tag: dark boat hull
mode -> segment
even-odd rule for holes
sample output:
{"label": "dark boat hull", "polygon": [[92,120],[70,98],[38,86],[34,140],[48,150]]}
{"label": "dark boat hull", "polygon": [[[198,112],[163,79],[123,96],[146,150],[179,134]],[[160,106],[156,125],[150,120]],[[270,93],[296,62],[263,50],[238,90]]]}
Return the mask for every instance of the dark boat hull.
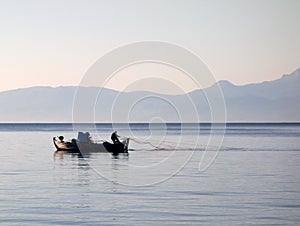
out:
{"label": "dark boat hull", "polygon": [[56,149],[60,151],[66,151],[79,152],[79,149],[76,143],[66,142],[62,142],[59,140],[57,140],[54,136],[53,138],[53,142]]}
{"label": "dark boat hull", "polygon": [[109,152],[114,154],[123,153],[128,153],[128,147],[129,139],[126,140],[122,143],[114,144],[107,142],[100,143],[82,142],[63,142],[53,137],[53,142],[56,149],[60,151],[77,152],[85,153],[92,152]]}

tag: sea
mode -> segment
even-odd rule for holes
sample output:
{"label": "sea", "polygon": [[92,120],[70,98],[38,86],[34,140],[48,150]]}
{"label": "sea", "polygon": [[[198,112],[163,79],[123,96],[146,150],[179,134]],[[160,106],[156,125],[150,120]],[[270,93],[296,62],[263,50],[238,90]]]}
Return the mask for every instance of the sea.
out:
{"label": "sea", "polygon": [[[0,131],[0,225],[299,225],[300,219],[300,123],[187,123],[162,123],[158,124],[138,123],[125,124],[119,123],[78,124],[66,123],[1,123]],[[65,140],[76,138],[79,131],[90,133],[95,142],[109,140],[112,132],[117,131],[121,139],[129,138],[129,155],[121,154],[114,156],[108,153],[68,153],[55,150],[52,139],[57,136],[64,136]]]}

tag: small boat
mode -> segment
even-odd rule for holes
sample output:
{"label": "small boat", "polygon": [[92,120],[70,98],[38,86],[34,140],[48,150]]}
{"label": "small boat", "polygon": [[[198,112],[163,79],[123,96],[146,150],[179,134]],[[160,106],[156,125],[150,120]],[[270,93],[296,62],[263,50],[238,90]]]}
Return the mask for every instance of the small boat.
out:
{"label": "small boat", "polygon": [[91,138],[89,133],[78,132],[78,137],[76,140],[75,138],[70,141],[64,141],[64,137],[62,136],[57,137],[53,137],[53,141],[54,145],[58,151],[78,152],[82,153],[99,152],[108,152],[112,153],[116,155],[120,153],[128,153],[129,138],[126,138],[122,141],[114,143],[106,142],[108,141],[100,142],[93,142]]}

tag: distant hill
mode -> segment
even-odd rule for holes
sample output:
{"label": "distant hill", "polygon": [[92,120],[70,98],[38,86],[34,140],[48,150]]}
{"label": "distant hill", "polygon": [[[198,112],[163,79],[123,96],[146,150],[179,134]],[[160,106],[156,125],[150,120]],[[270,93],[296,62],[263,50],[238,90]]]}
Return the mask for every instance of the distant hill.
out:
{"label": "distant hill", "polygon": [[[165,95],[142,91],[125,93],[103,88],[95,105],[95,120],[99,122],[109,122],[113,121],[124,122],[149,122],[151,119],[160,117],[167,121],[195,121],[190,117],[193,110],[188,105],[186,101],[187,99],[191,100],[195,106],[200,121],[210,121],[210,107],[204,94],[214,96],[213,92],[218,85],[222,88],[226,105],[227,117],[227,121],[241,121],[245,122],[252,121],[278,121],[282,122],[295,121],[300,121],[300,68],[289,75],[284,75],[279,79],[260,83],[241,86],[234,85],[227,81],[220,81],[211,87],[201,90],[196,90],[190,93],[182,95]],[[72,111],[74,97],[78,87],[33,87],[27,88],[0,92],[0,103],[1,107],[0,116],[0,122],[72,122]],[[97,96],[100,88],[94,87],[81,87],[81,89],[96,96]],[[177,112],[174,110],[174,106],[180,106],[180,119]]]}

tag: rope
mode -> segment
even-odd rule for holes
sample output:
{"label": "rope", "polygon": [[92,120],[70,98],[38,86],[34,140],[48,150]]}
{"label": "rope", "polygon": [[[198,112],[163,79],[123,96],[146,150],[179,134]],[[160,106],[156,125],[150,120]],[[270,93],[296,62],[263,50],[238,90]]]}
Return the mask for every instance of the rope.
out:
{"label": "rope", "polygon": [[130,140],[136,143],[141,144],[147,144],[155,148],[159,149],[162,147],[152,144],[154,143],[152,143],[148,141],[141,141],[134,138],[129,138]]}
{"label": "rope", "polygon": [[[164,141],[162,145],[155,145],[154,142],[160,142],[158,141],[153,140],[152,142],[148,141],[142,141],[134,138],[128,137],[123,137],[121,138],[125,139],[129,138],[132,141],[139,144],[144,144],[149,145],[157,149],[178,149],[189,148],[187,147],[183,147],[185,146],[178,147],[178,144],[176,142],[172,142]],[[187,145],[191,145],[186,143],[185,143]]]}
{"label": "rope", "polygon": [[[154,142],[157,143],[162,141],[157,140],[147,141],[143,141],[135,138],[122,136],[122,138],[120,135],[120,139],[122,140],[129,139],[133,142],[137,143],[138,144],[143,144],[148,145],[156,149],[161,150],[171,149],[174,150],[178,150],[182,149],[193,150],[196,148],[204,148],[202,149],[211,148],[223,150],[229,149],[235,149],[234,147],[224,146],[222,145],[221,147],[216,145],[203,145],[197,144],[197,146],[193,145],[194,144],[181,142],[179,147],[178,143],[169,141],[164,141],[163,144],[156,145]],[[103,142],[106,140],[97,140],[97,142]]]}
{"label": "rope", "polygon": [[[134,138],[128,137],[123,137],[121,138],[125,139],[129,138],[132,141],[139,144],[144,144],[149,145],[155,148],[156,149],[193,149],[196,147],[192,145],[194,144],[180,142],[181,146],[178,146],[178,144],[176,142],[164,141],[162,145],[155,145],[154,142],[160,142],[157,140],[153,140],[152,142],[148,141],[142,141]],[[205,148],[214,148],[219,149],[217,148],[226,149],[232,149],[232,147],[227,147],[222,145],[221,147],[216,145],[199,145],[198,143],[197,147],[200,148],[200,147]]]}

